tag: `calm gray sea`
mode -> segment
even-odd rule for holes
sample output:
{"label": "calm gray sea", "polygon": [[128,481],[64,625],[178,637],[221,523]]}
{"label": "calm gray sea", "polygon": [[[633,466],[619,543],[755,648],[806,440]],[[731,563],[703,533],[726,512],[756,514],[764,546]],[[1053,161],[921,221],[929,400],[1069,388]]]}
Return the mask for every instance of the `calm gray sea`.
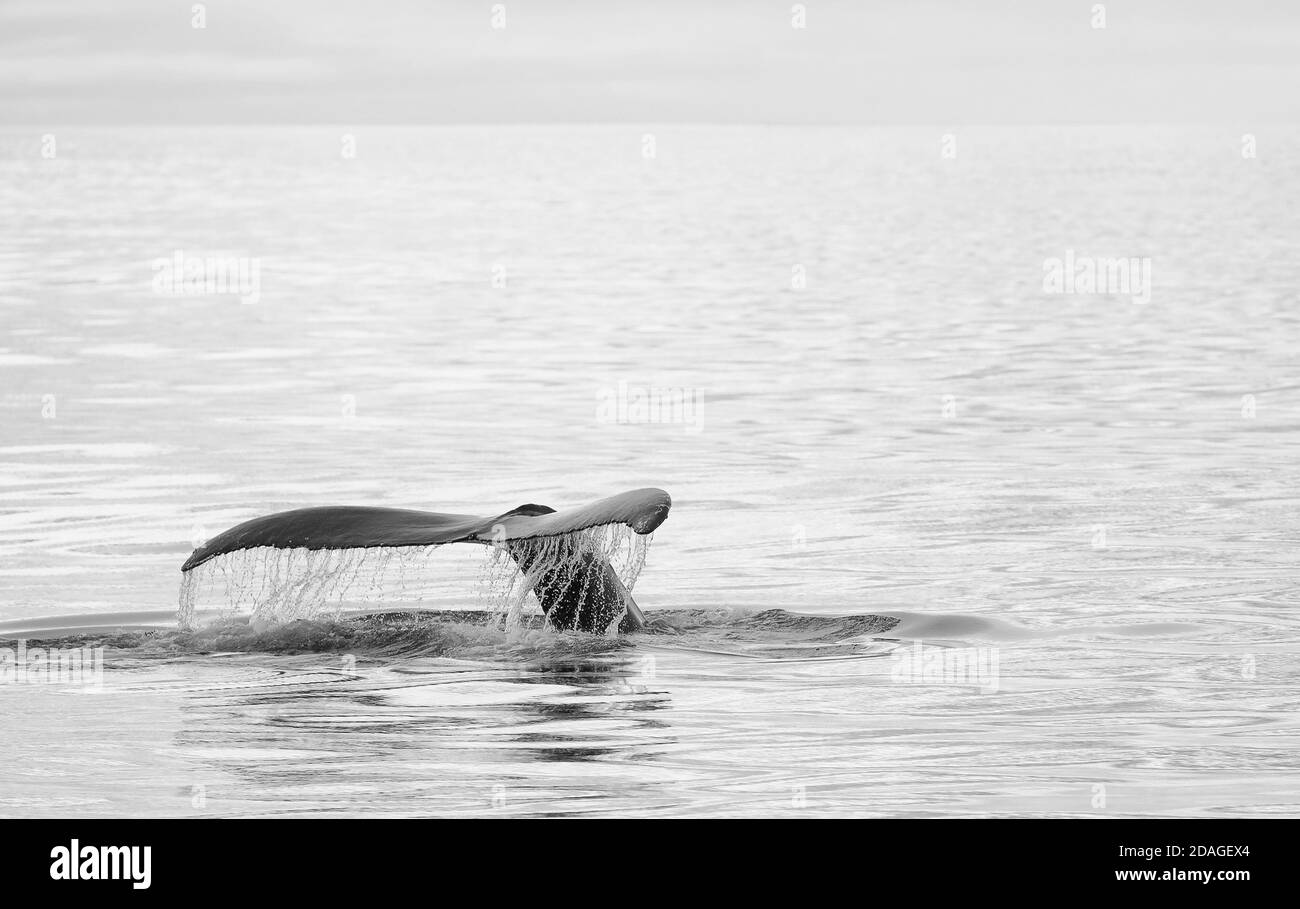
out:
{"label": "calm gray sea", "polygon": [[[1297,613],[1300,435],[1300,132],[1243,128],[727,128],[642,127],[0,130],[0,639],[0,815],[1293,815],[1300,812],[1300,618]],[[658,630],[618,642],[413,617],[180,636],[174,629],[180,564],[199,541],[255,515],[306,505],[375,504],[490,515],[529,501],[564,508],[637,486],[662,486],[675,498],[635,592]],[[480,567],[451,552],[423,590],[377,589],[391,609],[476,609]],[[105,648],[96,685],[18,671],[23,648]],[[190,294],[167,279],[177,260],[240,259],[245,287]],[[1055,261],[1104,279],[1050,285]]]}

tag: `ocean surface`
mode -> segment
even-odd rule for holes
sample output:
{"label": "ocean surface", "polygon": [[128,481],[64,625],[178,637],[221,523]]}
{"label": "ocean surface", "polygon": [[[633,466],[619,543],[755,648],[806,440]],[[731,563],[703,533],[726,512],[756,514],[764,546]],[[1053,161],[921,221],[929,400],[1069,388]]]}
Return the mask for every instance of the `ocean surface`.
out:
{"label": "ocean surface", "polygon": [[[0,129],[0,816],[1254,816],[1300,814],[1300,255],[1300,132],[1229,127],[897,128],[648,127]],[[255,622],[209,601],[200,629],[176,628],[181,563],[201,541],[258,514],[311,505],[375,504],[490,516],[526,502],[565,508],[643,485],[666,488],[675,499],[634,591],[651,626],[621,640],[497,625],[482,603],[482,552],[462,545],[432,554],[420,583],[373,578],[369,602],[286,624]],[[1052,262],[1117,258],[1150,270],[1146,288],[1048,286]],[[238,259],[246,283],[189,293],[169,276],[179,260]],[[31,668],[50,652],[87,656],[90,675]]]}

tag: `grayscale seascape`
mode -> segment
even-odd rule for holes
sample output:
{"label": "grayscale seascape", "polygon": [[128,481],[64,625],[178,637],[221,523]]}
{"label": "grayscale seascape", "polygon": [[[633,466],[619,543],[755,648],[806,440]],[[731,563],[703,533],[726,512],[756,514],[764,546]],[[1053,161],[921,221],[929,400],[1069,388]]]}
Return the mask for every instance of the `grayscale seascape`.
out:
{"label": "grayscale seascape", "polygon": [[[177,124],[0,126],[0,781],[0,816],[1291,816],[1300,812],[1300,626],[1296,590],[1300,525],[1300,128],[1182,123],[931,125],[693,123],[643,122],[380,125]],[[673,512],[654,534],[634,589],[648,627],[623,636],[554,631],[523,601],[506,617],[480,546],[408,551],[362,575],[337,605],[307,596],[291,616],[225,609],[243,581],[223,576],[198,603],[194,628],[177,625],[182,563],[204,541],[240,522],[280,510],[349,503],[485,516],[535,502],[563,510],[641,486],[668,490]],[[88,675],[70,680],[56,655],[85,657]],[[216,260],[230,262],[221,284],[205,283]]]}

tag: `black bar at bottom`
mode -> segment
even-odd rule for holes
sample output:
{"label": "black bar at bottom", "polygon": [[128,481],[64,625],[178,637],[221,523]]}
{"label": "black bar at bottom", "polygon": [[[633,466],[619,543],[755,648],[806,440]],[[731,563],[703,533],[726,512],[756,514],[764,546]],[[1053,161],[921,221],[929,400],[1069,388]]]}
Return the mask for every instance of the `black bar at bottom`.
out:
{"label": "black bar at bottom", "polygon": [[[536,900],[563,878],[575,886],[691,888],[683,876],[730,889],[803,884],[810,891],[861,887],[863,900],[887,877],[933,896],[973,894],[995,886],[999,894],[1067,894],[1097,892],[1179,896],[1192,888],[1228,898],[1242,896],[1251,885],[1286,886],[1290,876],[1281,870],[1297,828],[1294,820],[704,820],[700,821],[374,820],[136,820],[0,820],[0,873],[10,896],[36,891],[51,896],[146,898],[150,895],[224,897],[247,895],[329,899],[457,885],[494,894],[516,887]],[[439,902],[442,891],[420,890]]]}

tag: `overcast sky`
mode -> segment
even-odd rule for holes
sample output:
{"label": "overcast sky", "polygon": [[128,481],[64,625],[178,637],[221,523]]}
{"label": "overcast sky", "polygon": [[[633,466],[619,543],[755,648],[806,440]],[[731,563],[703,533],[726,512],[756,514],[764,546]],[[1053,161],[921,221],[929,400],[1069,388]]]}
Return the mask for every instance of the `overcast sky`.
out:
{"label": "overcast sky", "polygon": [[494,3],[477,0],[213,0],[205,4],[206,28],[193,28],[192,0],[0,0],[0,123],[345,123],[548,122],[1032,123],[1202,121],[1239,125],[1296,120],[1300,110],[1300,0],[1128,0],[1104,3],[1106,28],[1094,28],[1094,2],[1076,0],[808,0],[805,29],[792,28],[792,2],[774,0],[504,0],[505,28],[493,28]]}

